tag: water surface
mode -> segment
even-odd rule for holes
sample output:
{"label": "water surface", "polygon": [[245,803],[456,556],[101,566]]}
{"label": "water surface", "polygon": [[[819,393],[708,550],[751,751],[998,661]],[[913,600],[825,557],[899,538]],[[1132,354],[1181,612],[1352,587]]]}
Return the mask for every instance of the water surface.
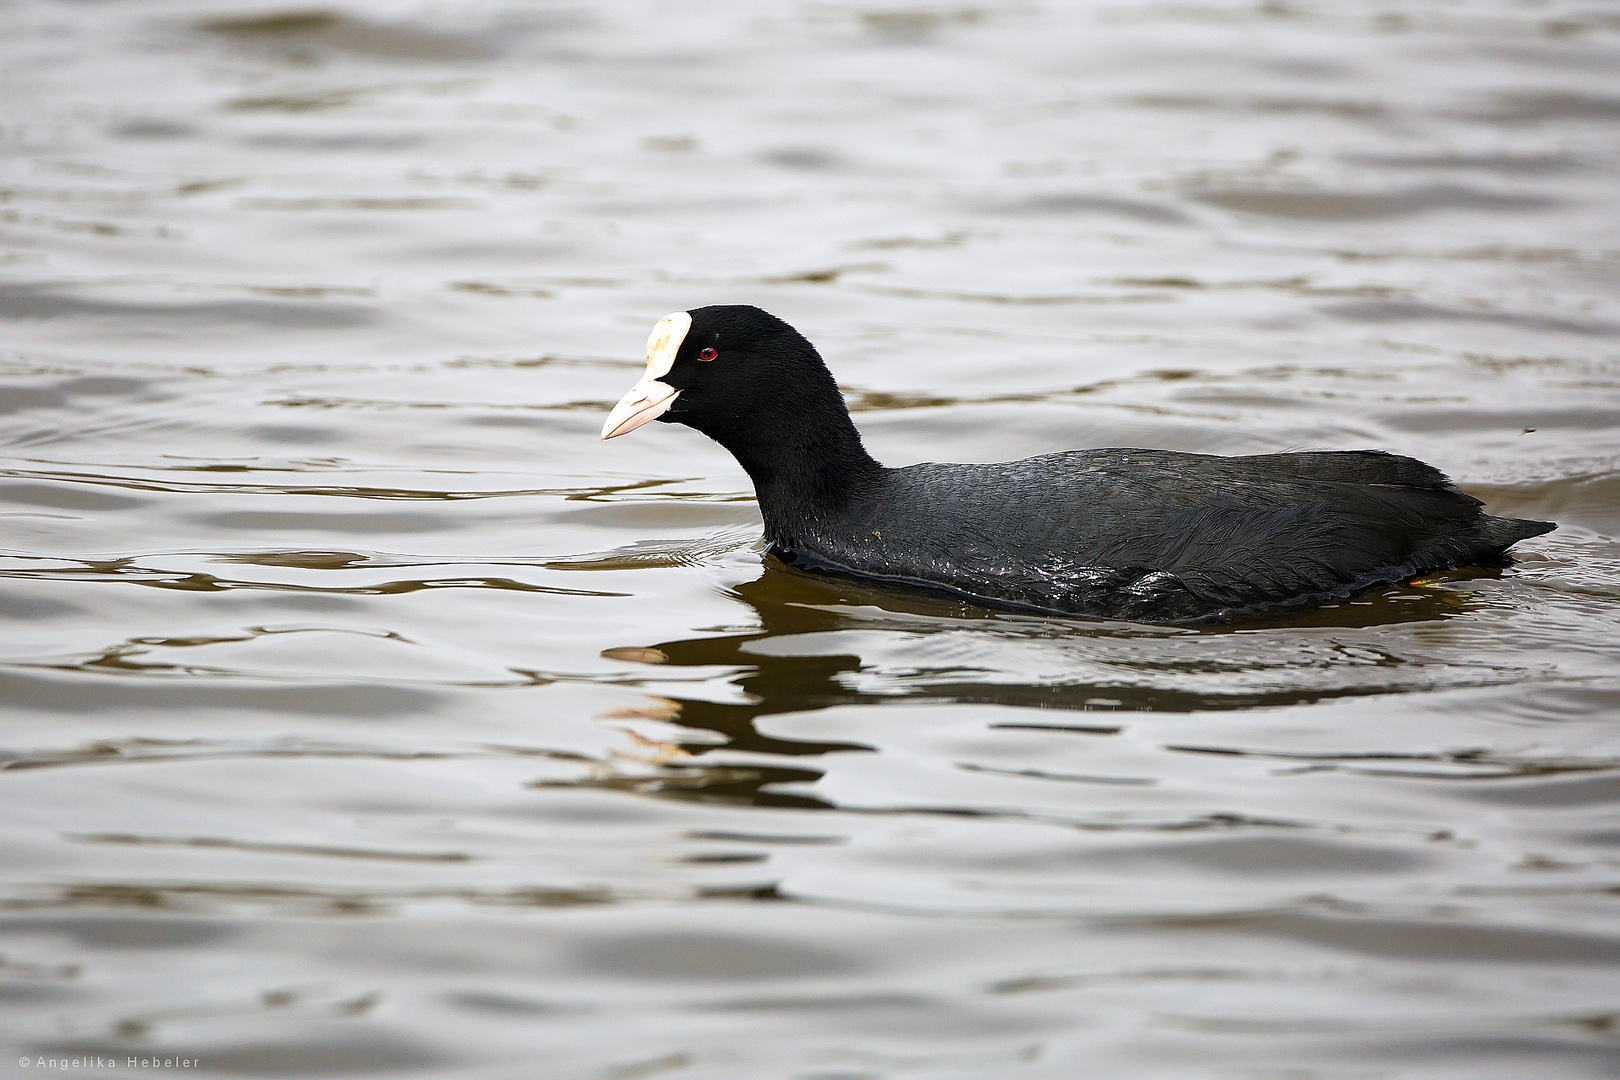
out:
{"label": "water surface", "polygon": [[[631,1078],[1585,1078],[1620,1070],[1620,735],[1620,22],[1599,4],[1315,4],[352,3],[10,2],[0,5],[0,711],[0,1027],[8,1057],[186,1056],[190,1075]],[[891,465],[1126,445],[1221,453],[1373,446],[1430,460],[1499,512],[1559,521],[1506,571],[1443,575],[1306,614],[1197,631],[1016,616],[805,577],[761,563],[752,490],[723,450],[673,424],[598,443],[604,412],[637,377],[647,330],[671,309],[754,302],[798,325],[828,357],[874,453]]]}

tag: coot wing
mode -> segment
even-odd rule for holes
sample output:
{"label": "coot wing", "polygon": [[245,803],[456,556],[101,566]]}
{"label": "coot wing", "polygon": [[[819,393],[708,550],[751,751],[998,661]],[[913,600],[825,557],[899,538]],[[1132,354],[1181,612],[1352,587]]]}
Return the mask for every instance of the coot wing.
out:
{"label": "coot wing", "polygon": [[862,574],[910,584],[924,583],[1011,604],[1109,617],[1184,620],[1338,593],[1420,572],[1500,557],[1505,541],[1494,532],[1478,501],[1453,489],[1442,473],[1418,461],[1375,452],[1328,452],[1231,458],[1134,449],[1077,451],[990,465],[921,465],[893,471],[879,495],[855,508],[816,545],[829,562]]}

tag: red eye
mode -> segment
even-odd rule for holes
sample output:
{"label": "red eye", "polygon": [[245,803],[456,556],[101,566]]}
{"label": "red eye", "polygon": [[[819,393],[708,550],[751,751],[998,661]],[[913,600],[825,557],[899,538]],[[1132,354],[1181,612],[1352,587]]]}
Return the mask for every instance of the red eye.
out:
{"label": "red eye", "polygon": [[717,355],[716,349],[706,347],[699,352],[698,357],[701,361],[713,361]]}

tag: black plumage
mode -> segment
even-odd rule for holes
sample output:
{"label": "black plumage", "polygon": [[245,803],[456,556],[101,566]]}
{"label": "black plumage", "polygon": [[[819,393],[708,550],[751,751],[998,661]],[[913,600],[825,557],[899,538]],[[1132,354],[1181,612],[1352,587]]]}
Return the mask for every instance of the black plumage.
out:
{"label": "black plumage", "polygon": [[801,569],[960,595],[994,605],[1076,615],[1169,623],[1194,622],[1343,595],[1437,570],[1502,563],[1511,544],[1556,528],[1553,523],[1487,516],[1440,471],[1417,460],[1372,450],[1296,452],[1230,458],[1141,448],[1071,451],[994,464],[926,464],[888,469],[867,454],[836,384],[815,348],[789,325],[753,306],[715,306],[669,317],[662,347],[649,343],[649,373],[613,412],[604,439],[653,419],[686,424],[713,438],[733,454],[755,483],[770,555]]}

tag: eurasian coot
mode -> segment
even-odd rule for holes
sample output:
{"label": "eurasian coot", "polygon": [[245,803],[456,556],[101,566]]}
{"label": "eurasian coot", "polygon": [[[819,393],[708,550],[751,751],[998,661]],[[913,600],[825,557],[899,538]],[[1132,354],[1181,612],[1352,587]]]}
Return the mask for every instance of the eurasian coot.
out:
{"label": "eurasian coot", "polygon": [[660,319],[648,341],[647,373],[612,410],[601,437],[614,438],[655,419],[692,426],[729,450],[754,481],[770,555],[791,566],[915,589],[943,591],[1001,607],[1160,623],[1195,622],[1348,594],[1432,571],[1502,562],[1509,545],[1556,528],[1554,523],[1487,516],[1440,471],[1417,460],[1373,450],[1297,452],[1228,457],[1145,449],[1077,450],[994,464],[925,464],[888,469],[868,455],[835,382],[815,348],[788,324],[752,306],[710,306]]}

